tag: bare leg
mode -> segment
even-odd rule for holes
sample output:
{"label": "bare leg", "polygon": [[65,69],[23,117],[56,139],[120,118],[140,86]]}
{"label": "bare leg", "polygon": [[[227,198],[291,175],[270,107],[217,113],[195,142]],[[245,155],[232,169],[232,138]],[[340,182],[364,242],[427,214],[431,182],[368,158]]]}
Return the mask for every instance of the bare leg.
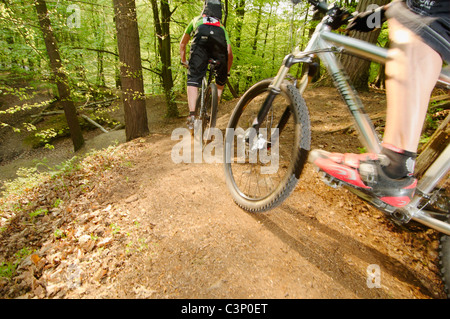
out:
{"label": "bare leg", "polygon": [[218,101],[220,101],[224,88],[224,86],[217,85],[218,93]]}
{"label": "bare leg", "polygon": [[428,106],[431,93],[440,73],[442,66],[442,60],[439,54],[426,44],[418,37],[395,20],[391,18],[388,22],[392,44],[392,48],[389,52],[389,59],[386,65],[387,114],[386,125],[384,142],[406,151],[417,152],[420,137]]}
{"label": "bare leg", "polygon": [[195,109],[198,92],[198,88],[193,86],[187,86],[188,104],[190,113],[191,112],[195,112]]}
{"label": "bare leg", "polygon": [[[193,86],[188,86],[187,89],[189,112],[194,112],[195,110],[196,102],[198,94],[198,88]],[[220,99],[224,89],[224,86],[217,85],[218,93],[218,99],[220,102]]]}
{"label": "bare leg", "polygon": [[[416,153],[431,93],[440,73],[442,62],[441,56],[423,42],[409,30],[405,28],[395,20],[389,19],[389,28],[392,46],[389,52],[389,58],[386,64],[387,116],[384,143],[381,153],[389,159],[389,165],[382,165],[379,157],[373,154],[339,154],[313,150],[310,156],[310,160],[323,171],[337,179],[353,186],[366,188],[377,198],[389,205],[397,207],[402,207],[409,203],[414,195],[417,181],[413,176]],[[378,160],[377,164],[373,163]]]}

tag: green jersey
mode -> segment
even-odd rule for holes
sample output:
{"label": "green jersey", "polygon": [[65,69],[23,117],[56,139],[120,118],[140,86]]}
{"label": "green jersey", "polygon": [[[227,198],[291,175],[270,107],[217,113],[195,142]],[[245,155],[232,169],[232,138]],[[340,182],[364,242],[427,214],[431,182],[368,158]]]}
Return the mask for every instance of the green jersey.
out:
{"label": "green jersey", "polygon": [[211,25],[219,27],[224,31],[226,42],[227,44],[231,44],[228,33],[225,28],[220,21],[214,18],[210,17],[202,16],[198,16],[191,20],[191,21],[185,31],[185,33],[190,35],[192,37],[195,32],[199,27],[200,26],[204,24],[207,25]]}

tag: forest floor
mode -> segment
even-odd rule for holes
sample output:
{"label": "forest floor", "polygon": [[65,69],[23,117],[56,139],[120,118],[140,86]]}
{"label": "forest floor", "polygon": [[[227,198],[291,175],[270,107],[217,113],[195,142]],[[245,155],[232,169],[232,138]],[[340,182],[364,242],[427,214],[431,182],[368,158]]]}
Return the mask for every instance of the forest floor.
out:
{"label": "forest floor", "polygon": [[[360,299],[440,299],[446,297],[439,270],[438,233],[419,225],[398,226],[378,211],[345,189],[333,189],[325,185],[311,166],[307,165],[293,194],[277,208],[266,213],[250,214],[235,205],[227,189],[222,164],[175,164],[171,158],[171,150],[178,141],[170,139],[174,128],[185,127],[185,118],[164,119],[164,101],[158,97],[150,97],[147,101],[150,136],[125,143],[124,131],[102,133],[97,130],[85,134],[87,147],[75,155],[69,139],[56,142],[54,150],[42,149],[32,150],[25,147],[4,129],[0,140],[9,152],[1,148],[0,180],[12,179],[18,167],[33,166],[32,160],[46,157],[50,166],[95,148],[109,147],[99,152],[90,152],[77,169],[70,168],[53,178],[44,178],[39,185],[23,193],[0,198],[0,262],[4,275],[0,279],[0,298],[140,298],[163,299],[193,298]],[[313,148],[357,152],[360,143],[352,130],[344,129],[351,125],[351,120],[335,90],[328,88],[316,88],[307,90],[305,97],[311,113]],[[383,118],[385,101],[383,93],[372,91],[361,95],[370,116]],[[236,100],[220,103],[217,127],[224,130]],[[368,270],[378,268],[379,288],[368,285]],[[180,112],[186,113],[186,104],[180,103]],[[13,270],[10,276],[5,275],[8,264]],[[123,115],[119,110],[113,115],[121,120]]]}

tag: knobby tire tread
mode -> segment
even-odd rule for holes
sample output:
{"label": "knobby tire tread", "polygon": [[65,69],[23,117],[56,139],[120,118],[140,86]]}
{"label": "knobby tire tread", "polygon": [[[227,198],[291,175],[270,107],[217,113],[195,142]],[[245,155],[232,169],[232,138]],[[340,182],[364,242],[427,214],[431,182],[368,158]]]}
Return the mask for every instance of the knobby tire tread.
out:
{"label": "knobby tire tread", "polygon": [[211,83],[210,85],[211,99],[211,106],[212,104],[211,111],[210,124],[210,128],[214,128],[216,123],[218,108],[218,92],[217,87],[215,83]]}
{"label": "knobby tire tread", "polygon": [[[235,203],[244,210],[253,213],[265,212],[274,208],[281,204],[286,198],[290,196],[298,182],[303,168],[307,160],[307,155],[310,149],[311,137],[311,132],[309,115],[309,111],[303,98],[295,86],[286,83],[281,86],[291,101],[292,111],[296,112],[296,116],[292,115],[301,126],[301,133],[299,149],[296,160],[289,173],[289,177],[279,191],[272,193],[261,201],[254,201],[242,198],[234,188],[233,177],[230,177],[230,170],[226,164],[225,173],[227,185],[231,191],[232,196]],[[229,128],[234,126],[233,123],[238,123],[238,117],[242,115],[242,110],[248,102],[264,92],[273,80],[267,79],[257,83],[248,90],[241,99],[233,112],[228,125]]]}
{"label": "knobby tire tread", "polygon": [[[448,298],[450,299],[450,236],[448,235],[442,235],[440,239],[439,252],[441,271],[442,279],[445,286],[445,290]],[[450,219],[449,217],[448,221],[450,224]]]}

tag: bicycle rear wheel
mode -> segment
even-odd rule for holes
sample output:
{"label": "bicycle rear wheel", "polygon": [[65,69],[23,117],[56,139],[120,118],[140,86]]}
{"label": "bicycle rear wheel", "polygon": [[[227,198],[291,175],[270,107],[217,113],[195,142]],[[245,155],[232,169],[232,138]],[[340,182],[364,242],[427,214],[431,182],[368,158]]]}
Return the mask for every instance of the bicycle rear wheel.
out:
{"label": "bicycle rear wheel", "polygon": [[211,137],[210,130],[215,127],[217,117],[218,105],[218,94],[217,87],[215,83],[211,83],[206,91],[205,98],[205,108],[206,110],[205,121],[203,124],[203,139],[204,145],[211,141]]}
{"label": "bicycle rear wheel", "polygon": [[258,132],[254,132],[252,125],[259,111],[270,91],[271,78],[256,84],[248,90],[237,104],[229,121],[225,137],[225,150],[224,155],[226,182],[234,201],[243,209],[250,212],[262,212],[274,208],[285,200],[295,188],[307,158],[310,147],[310,123],[308,110],[304,100],[296,88],[286,81],[282,84],[281,93],[276,96],[271,105],[268,113]]}
{"label": "bicycle rear wheel", "polygon": [[202,139],[202,145],[204,146],[211,141],[211,137],[210,130],[215,127],[217,117],[218,103],[218,94],[217,87],[215,83],[210,83],[210,86],[202,86],[203,96],[203,108],[201,104],[202,100],[202,94],[199,94],[197,99],[196,110],[196,115],[200,121],[197,129],[201,128],[201,132],[196,132],[198,137]]}

